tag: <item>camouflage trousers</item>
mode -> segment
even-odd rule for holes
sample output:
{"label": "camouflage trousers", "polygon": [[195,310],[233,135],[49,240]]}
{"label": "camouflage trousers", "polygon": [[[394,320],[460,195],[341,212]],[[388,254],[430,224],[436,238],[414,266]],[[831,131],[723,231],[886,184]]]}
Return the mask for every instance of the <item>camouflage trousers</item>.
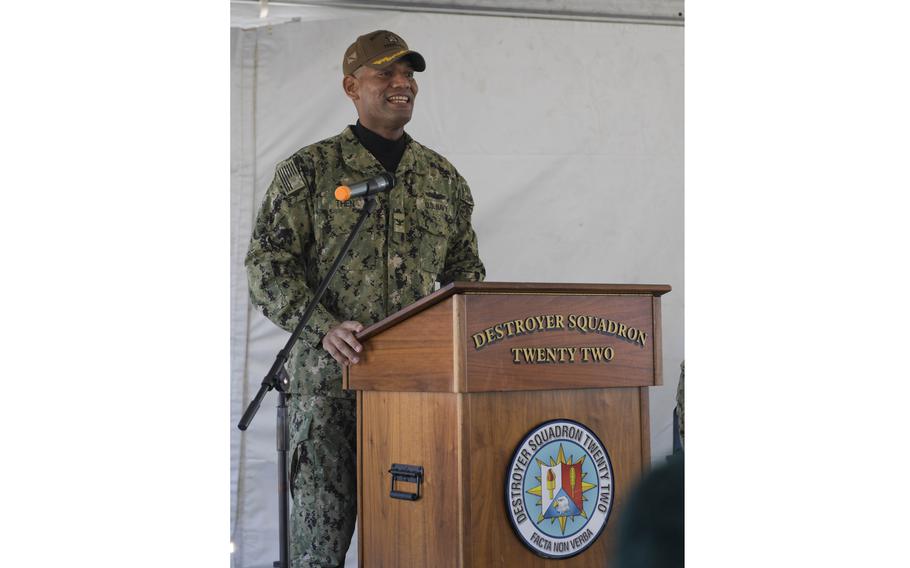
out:
{"label": "camouflage trousers", "polygon": [[356,521],[356,426],[355,399],[300,395],[290,395],[288,403],[289,424],[291,436],[290,483],[292,494],[290,528],[290,564],[292,568],[333,568],[343,566]]}

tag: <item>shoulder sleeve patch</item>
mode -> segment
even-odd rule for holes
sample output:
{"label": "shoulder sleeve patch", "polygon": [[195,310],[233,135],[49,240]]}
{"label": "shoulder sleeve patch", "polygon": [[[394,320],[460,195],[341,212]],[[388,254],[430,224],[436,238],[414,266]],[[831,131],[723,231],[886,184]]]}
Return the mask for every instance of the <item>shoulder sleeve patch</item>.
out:
{"label": "shoulder sleeve patch", "polygon": [[296,192],[306,186],[305,182],[293,160],[287,160],[277,165],[276,174],[286,189],[288,193]]}

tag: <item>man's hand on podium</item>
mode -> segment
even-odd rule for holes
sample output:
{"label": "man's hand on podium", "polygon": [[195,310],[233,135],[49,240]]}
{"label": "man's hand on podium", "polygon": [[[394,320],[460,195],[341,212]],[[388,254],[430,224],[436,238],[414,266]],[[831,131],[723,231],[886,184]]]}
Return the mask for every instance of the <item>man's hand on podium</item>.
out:
{"label": "man's hand on podium", "polygon": [[338,363],[344,366],[359,363],[359,358],[358,353],[362,352],[362,346],[355,337],[354,333],[362,331],[364,326],[360,323],[355,321],[346,321],[341,323],[337,326],[329,330],[322,340],[322,346]]}

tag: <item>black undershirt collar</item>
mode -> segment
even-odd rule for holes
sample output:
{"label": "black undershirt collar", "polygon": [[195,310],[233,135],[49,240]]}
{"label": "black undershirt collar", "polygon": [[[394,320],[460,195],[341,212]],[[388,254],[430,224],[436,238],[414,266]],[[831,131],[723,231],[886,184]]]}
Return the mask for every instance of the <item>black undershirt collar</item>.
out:
{"label": "black undershirt collar", "polygon": [[399,164],[408,143],[408,136],[404,134],[397,140],[389,140],[370,130],[363,126],[358,119],[356,125],[349,125],[355,136],[360,142],[380,163],[387,171],[394,174]]}

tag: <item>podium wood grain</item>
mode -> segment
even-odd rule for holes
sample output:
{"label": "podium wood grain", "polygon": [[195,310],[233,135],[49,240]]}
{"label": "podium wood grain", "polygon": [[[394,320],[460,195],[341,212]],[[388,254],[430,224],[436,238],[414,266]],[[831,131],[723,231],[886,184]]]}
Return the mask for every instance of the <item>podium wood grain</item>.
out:
{"label": "podium wood grain", "polygon": [[[414,567],[454,567],[459,565],[459,486],[460,476],[457,395],[444,393],[398,392],[375,391],[362,393],[363,427],[361,485],[362,519],[371,519],[361,527],[362,548],[370,559],[361,566]],[[388,471],[393,463],[420,465],[425,469],[421,498],[415,502],[390,498],[391,475]],[[412,484],[401,484],[397,489],[411,492],[417,488]]]}
{"label": "podium wood grain", "polygon": [[[660,295],[670,290],[667,286],[559,284],[544,285],[455,283],[359,333],[365,347],[362,363],[344,370],[344,387],[358,391],[358,498],[360,565],[367,568],[467,568],[512,567],[610,568],[617,536],[616,527],[630,491],[650,462],[648,386],[661,384]],[[532,427],[555,418],[583,422],[601,439],[610,457],[614,474],[612,511],[603,534],[578,556],[559,560],[540,557],[522,544],[512,529],[506,508],[506,482],[511,454]],[[611,319],[647,333],[645,345],[614,335],[561,328],[506,338],[479,349],[471,335],[515,318],[568,313]],[[580,347],[612,345],[617,353],[610,363],[514,364],[510,348]],[[423,466],[424,477],[420,500],[409,501],[390,498],[392,463]],[[413,491],[413,484],[401,484],[398,490]]]}
{"label": "podium wood grain", "polygon": [[[343,369],[344,388],[358,390],[398,390],[444,392],[472,392],[652,386],[662,384],[660,361],[662,357],[659,329],[659,299],[647,296],[585,295],[565,296],[527,293],[522,295],[484,294],[447,297],[374,334],[370,327],[358,336],[365,341],[361,364]],[[614,361],[600,363],[532,364],[515,364],[511,348],[586,347],[609,346],[615,350]],[[557,314],[564,318],[567,328],[526,334],[502,340],[478,349],[470,336],[529,311],[527,306],[533,306],[533,315]],[[618,322],[646,333],[644,345],[616,336],[568,329],[568,315],[592,316]]]}
{"label": "podium wood grain", "polygon": [[[555,388],[585,388],[611,386],[642,386],[655,384],[654,368],[655,348],[652,298],[648,296],[565,296],[545,294],[503,295],[486,294],[465,296],[466,326],[468,334],[478,333],[528,311],[527,306],[534,306],[533,315],[561,315],[567,328],[532,333],[504,339],[477,349],[470,337],[465,341],[467,392],[515,390],[547,390]],[[514,364],[511,348],[588,347],[596,345],[609,345],[616,350],[615,360],[608,363],[522,364]],[[568,315],[606,318],[643,331],[647,334],[644,347],[617,336],[569,329]]]}
{"label": "podium wood grain", "polygon": [[[466,394],[368,391],[362,393],[361,516],[371,521],[361,526],[361,548],[368,551],[369,560],[361,565],[368,567],[516,567],[529,568],[550,566],[603,568],[614,547],[617,510],[621,510],[629,490],[647,465],[647,413],[641,388],[625,388]],[[511,452],[534,425],[559,417],[584,422],[600,438],[609,452],[614,474],[614,505],[604,534],[585,552],[567,560],[552,560],[539,557],[522,545],[511,530],[505,506],[505,479]],[[391,476],[388,471],[394,462],[424,466],[425,475],[421,497],[417,502],[390,498]]]}

